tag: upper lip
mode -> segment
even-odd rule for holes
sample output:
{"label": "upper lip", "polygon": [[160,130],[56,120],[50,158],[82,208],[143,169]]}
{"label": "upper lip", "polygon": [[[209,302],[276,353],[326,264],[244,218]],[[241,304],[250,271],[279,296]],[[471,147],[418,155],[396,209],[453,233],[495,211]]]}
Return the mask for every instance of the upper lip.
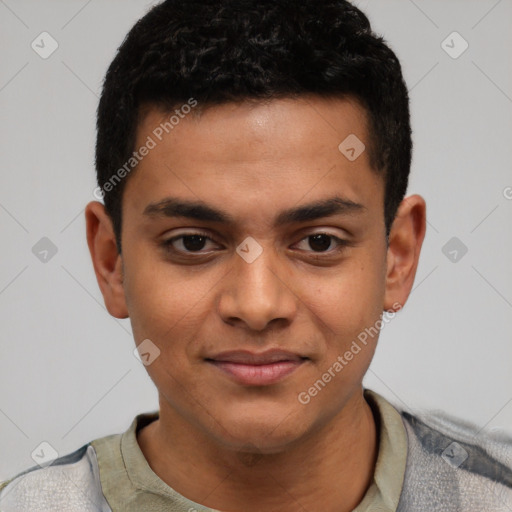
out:
{"label": "upper lip", "polygon": [[271,349],[260,353],[256,353],[245,350],[238,350],[222,352],[211,357],[207,357],[206,360],[221,362],[227,362],[243,364],[261,365],[274,363],[282,361],[301,361],[308,358],[294,353],[278,349]]}

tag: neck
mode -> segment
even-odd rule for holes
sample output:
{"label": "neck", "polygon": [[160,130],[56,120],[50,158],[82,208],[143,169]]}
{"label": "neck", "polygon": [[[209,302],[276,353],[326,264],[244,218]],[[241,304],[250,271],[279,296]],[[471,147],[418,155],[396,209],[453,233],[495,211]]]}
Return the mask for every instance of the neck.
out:
{"label": "neck", "polygon": [[160,418],[140,431],[138,435],[138,442],[144,455],[153,471],[167,484],[181,494],[193,501],[218,510],[242,510],[249,512],[264,510],[279,510],[283,512],[318,509],[320,503],[323,511],[350,512],[359,504],[372,481],[378,450],[377,430],[372,412],[361,391],[354,394],[342,410],[328,423],[288,446],[278,453],[262,454],[249,450],[244,452],[231,450],[219,445],[198,432],[161,401],[160,408]]}

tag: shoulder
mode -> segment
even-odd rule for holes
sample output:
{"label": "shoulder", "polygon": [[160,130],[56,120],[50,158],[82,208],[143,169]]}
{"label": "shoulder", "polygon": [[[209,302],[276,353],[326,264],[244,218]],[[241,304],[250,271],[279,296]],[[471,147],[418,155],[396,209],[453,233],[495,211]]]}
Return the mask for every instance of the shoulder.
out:
{"label": "shoulder", "polygon": [[470,422],[447,414],[441,411],[433,411],[416,414],[411,414],[405,411],[399,411],[407,429],[414,437],[414,441],[418,443],[422,450],[428,454],[441,455],[446,462],[451,462],[451,466],[456,466],[472,472],[481,472],[482,468],[478,467],[477,463],[485,464],[491,462],[495,465],[502,465],[504,469],[512,470],[512,433],[485,430]]}
{"label": "shoulder", "polygon": [[[408,437],[408,453],[402,500],[406,505],[403,510],[419,510],[428,505],[430,510],[456,511],[469,509],[473,511],[496,510],[505,503],[512,504],[512,435],[485,430],[470,422],[449,415],[441,411],[431,411],[414,414],[401,410],[400,412]],[[445,508],[449,500],[450,506]]]}
{"label": "shoulder", "polygon": [[102,493],[98,467],[94,448],[90,443],[71,453],[56,459],[49,465],[32,467],[8,481],[0,485],[0,511],[5,512],[17,512],[58,511],[65,510],[71,512],[107,512],[111,511]]}

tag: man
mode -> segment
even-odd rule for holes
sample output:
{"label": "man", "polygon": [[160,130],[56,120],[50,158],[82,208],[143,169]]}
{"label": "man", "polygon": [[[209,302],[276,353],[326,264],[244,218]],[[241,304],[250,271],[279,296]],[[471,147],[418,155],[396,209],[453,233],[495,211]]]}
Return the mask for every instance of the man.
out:
{"label": "man", "polygon": [[159,392],[159,411],[138,416],[126,433],[98,439],[43,468],[31,469],[6,483],[0,493],[0,510],[133,511],[137,510],[308,511],[484,511],[512,508],[512,439],[478,435],[477,427],[440,415],[421,418],[395,408],[380,395],[361,386],[374,353],[380,328],[403,307],[412,288],[425,231],[425,202],[419,195],[406,196],[412,146],[407,92],[396,55],[371,31],[367,18],[350,3],[338,0],[266,1],[256,3],[239,0],[168,0],[156,6],[132,28],[107,72],[98,112],[96,159],[99,201],[86,205],[87,238],[97,278],[109,313],[117,318],[130,318],[139,354]]}

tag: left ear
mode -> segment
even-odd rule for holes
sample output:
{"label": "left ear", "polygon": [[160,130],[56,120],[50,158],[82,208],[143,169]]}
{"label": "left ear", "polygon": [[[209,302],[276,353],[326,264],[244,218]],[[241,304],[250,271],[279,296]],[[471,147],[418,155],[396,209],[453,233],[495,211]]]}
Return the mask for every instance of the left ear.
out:
{"label": "left ear", "polygon": [[385,311],[397,311],[403,307],[411,291],[413,284],[419,260],[420,253],[426,230],[426,202],[420,195],[413,195],[403,199],[399,207],[390,231],[387,253],[387,267],[384,306]]}

